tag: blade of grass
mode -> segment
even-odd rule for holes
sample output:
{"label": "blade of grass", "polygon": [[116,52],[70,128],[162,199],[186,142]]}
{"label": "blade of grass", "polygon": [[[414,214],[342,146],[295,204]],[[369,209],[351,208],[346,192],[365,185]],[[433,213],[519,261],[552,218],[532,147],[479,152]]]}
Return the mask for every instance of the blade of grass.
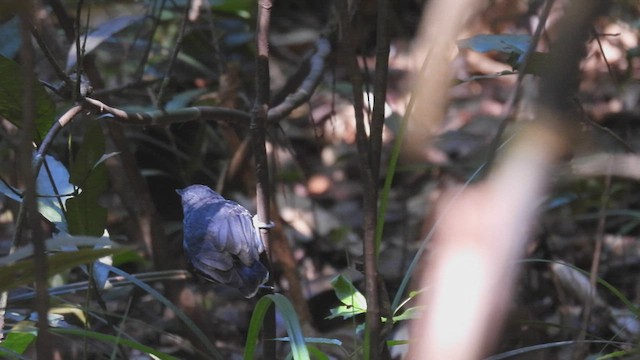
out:
{"label": "blade of grass", "polygon": [[303,360],[310,359],[309,351],[306,345],[297,315],[292,305],[287,298],[279,294],[273,294],[262,297],[256,305],[250,322],[245,349],[244,360],[250,360],[255,358],[255,351],[259,338],[259,333],[266,313],[271,304],[275,304],[276,309],[283,317],[290,341],[293,358]]}
{"label": "blade of grass", "polygon": [[211,356],[215,359],[223,359],[223,357],[214,345],[210,342],[208,338],[195,324],[189,317],[164,296],[147,284],[141,281],[130,274],[122,270],[112,266],[107,265],[112,272],[125,278],[137,286],[144,290],[158,301],[173,311],[176,316],[182,320],[204,346],[206,346]]}

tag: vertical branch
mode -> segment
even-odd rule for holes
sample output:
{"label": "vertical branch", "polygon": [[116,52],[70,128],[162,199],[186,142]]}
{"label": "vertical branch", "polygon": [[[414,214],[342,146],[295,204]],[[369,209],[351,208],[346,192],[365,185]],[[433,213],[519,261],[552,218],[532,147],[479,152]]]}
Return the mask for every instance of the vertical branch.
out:
{"label": "vertical branch", "polygon": [[590,285],[589,290],[589,296],[586,296],[582,317],[580,331],[576,339],[576,347],[573,354],[574,359],[586,358],[588,354],[588,347],[585,341],[589,329],[589,325],[594,308],[594,300],[597,296],[595,292],[597,285],[598,278],[605,234],[606,216],[611,190],[611,163],[608,163],[609,170],[605,178],[603,193],[601,195],[597,226],[595,236],[595,243],[589,278]]}
{"label": "vertical branch", "polygon": [[[377,262],[384,223],[384,216],[379,216],[378,199],[379,199],[378,182],[380,178],[380,167],[382,147],[382,135],[385,117],[385,111],[390,45],[388,30],[388,16],[389,0],[377,0],[376,57],[374,91],[374,102],[370,134],[370,155],[371,177],[370,191],[373,205],[370,210],[366,210],[366,216],[370,218],[373,233],[371,237],[365,238],[364,250],[365,258],[365,277],[374,280],[378,289],[371,289],[372,293],[367,289],[368,299],[374,298],[373,306],[368,306],[368,310],[373,312],[372,317],[376,315],[376,319],[366,319],[374,322],[375,336],[370,337],[371,342],[369,347],[373,353],[380,354],[386,349],[384,339],[386,333],[385,329],[378,328],[380,315],[389,318],[390,313],[388,296],[382,277],[378,274]],[[387,330],[391,323],[387,322]],[[379,338],[376,332],[380,331]]]}
{"label": "vertical branch", "polygon": [[[258,10],[256,32],[257,57],[256,62],[256,97],[252,112],[250,128],[252,139],[252,145],[255,159],[257,212],[259,221],[267,225],[270,221],[270,199],[268,165],[265,145],[267,113],[270,94],[269,51],[268,38],[272,5],[271,0],[258,0]],[[272,304],[265,318],[263,340],[264,359],[275,359],[275,342],[264,340],[275,338],[275,310]],[[271,259],[271,250],[269,238],[269,231],[265,228],[260,231],[263,242],[267,250],[267,254]],[[269,285],[273,285],[272,271],[270,271]]]}
{"label": "vertical branch", "polygon": [[388,33],[388,9],[389,5],[388,0],[377,0],[376,53],[375,77],[374,88],[374,102],[370,136],[370,146],[371,150],[370,157],[371,169],[373,178],[376,183],[379,176],[379,172],[381,157],[382,135],[385,113],[385,106],[387,89],[388,67],[390,47],[390,41]]}
{"label": "vertical branch", "polygon": [[[365,290],[367,301],[366,326],[365,334],[364,359],[376,359],[380,357],[379,345],[381,327],[377,277],[377,257],[375,251],[375,225],[377,210],[377,189],[372,170],[370,150],[371,143],[366,134],[364,121],[363,81],[355,52],[355,45],[351,37],[353,33],[346,1],[337,1],[340,28],[342,33],[341,49],[346,62],[353,93],[356,127],[356,141],[359,159],[360,171],[363,183],[363,207],[364,211],[363,228],[363,246],[365,262]],[[380,124],[376,124],[381,128]]]}
{"label": "vertical branch", "polygon": [[38,332],[36,343],[37,354],[39,359],[51,359],[51,340],[48,328],[48,319],[49,301],[47,289],[47,261],[45,244],[39,220],[36,195],[36,174],[32,166],[33,140],[36,132],[35,119],[35,83],[34,68],[35,62],[33,49],[31,45],[31,35],[30,26],[33,10],[31,2],[23,2],[20,11],[20,27],[22,43],[20,53],[23,83],[23,108],[22,131],[19,144],[20,162],[20,168],[25,188],[23,199],[23,205],[27,219],[26,223],[27,227],[23,234],[30,237],[34,247],[34,265],[36,294],[35,305],[38,316],[37,326]]}

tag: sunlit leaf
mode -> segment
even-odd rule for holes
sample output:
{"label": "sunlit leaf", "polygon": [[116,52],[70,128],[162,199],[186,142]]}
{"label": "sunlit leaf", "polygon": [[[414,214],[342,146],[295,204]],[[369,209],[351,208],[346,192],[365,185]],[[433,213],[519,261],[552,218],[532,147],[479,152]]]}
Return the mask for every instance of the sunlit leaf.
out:
{"label": "sunlit leaf", "polygon": [[36,338],[36,334],[35,323],[32,321],[21,321],[14,325],[8,333],[0,346],[17,354],[23,354],[34,341]]}
{"label": "sunlit leaf", "polygon": [[330,282],[339,300],[345,305],[359,311],[366,311],[367,307],[367,303],[366,299],[362,293],[358,291],[348,279],[342,275],[338,275]]}

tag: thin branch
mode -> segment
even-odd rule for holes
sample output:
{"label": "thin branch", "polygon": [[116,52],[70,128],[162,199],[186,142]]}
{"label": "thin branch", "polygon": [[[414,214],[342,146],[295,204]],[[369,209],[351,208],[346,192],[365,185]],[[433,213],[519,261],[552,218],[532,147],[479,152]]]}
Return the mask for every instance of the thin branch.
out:
{"label": "thin branch", "polygon": [[[153,20],[153,25],[146,42],[147,44],[144,51],[137,69],[134,73],[137,80],[138,78],[138,82],[142,81],[143,76],[144,72],[144,68],[147,63],[151,50],[153,44],[152,40],[160,24],[161,15],[165,7],[166,0],[162,0],[162,1],[157,11],[154,11],[158,3],[157,1],[153,3],[153,9],[149,10],[154,13],[152,18]],[[135,41],[132,45],[132,48],[135,44]],[[138,39],[136,36],[136,41]]]}
{"label": "thin branch", "polygon": [[[267,114],[270,95],[269,50],[268,38],[272,5],[271,0],[258,0],[258,10],[256,30],[256,44],[257,48],[256,69],[256,98],[252,111],[250,128],[255,162],[256,180],[256,195],[258,220],[265,224],[270,223],[270,184],[265,144],[266,134]],[[270,360],[276,358],[275,341],[264,341],[276,337],[275,309],[272,304],[265,317],[263,337],[263,358]],[[271,264],[271,249],[268,228],[264,228],[260,232],[266,250]],[[270,271],[268,284],[273,287],[273,271]]]}
{"label": "thin branch", "polygon": [[545,29],[546,23],[555,0],[547,0],[541,13],[539,21],[536,29],[530,43],[518,68],[518,76],[514,88],[502,110],[501,121],[497,131],[490,145],[489,154],[485,171],[491,168],[501,143],[501,139],[505,131],[508,124],[512,122],[515,116],[515,105],[520,98],[522,93],[522,82],[526,74],[525,70],[530,61],[532,56],[535,52],[543,31]]}
{"label": "thin branch", "polygon": [[607,58],[603,48],[602,43],[600,39],[601,34],[598,34],[595,28],[595,26],[593,26],[591,30],[592,33],[597,43],[599,50],[607,68],[609,74],[614,83],[617,83],[616,79],[611,66]]}
{"label": "thin branch", "polygon": [[40,49],[58,77],[63,80],[67,88],[71,88],[73,83],[70,78],[63,69],[58,63],[55,58],[45,41],[40,34],[40,33],[36,26],[33,23],[31,26],[31,33],[36,40]]}
{"label": "thin branch", "polygon": [[[597,287],[598,275],[602,253],[606,220],[606,215],[611,189],[611,170],[606,173],[604,188],[601,197],[597,226],[595,236],[595,244],[591,266],[589,279],[590,285],[590,294],[586,297],[582,317],[580,332],[576,341],[581,342],[586,340],[589,322],[590,322],[594,306],[594,300],[596,296],[595,291]],[[581,345],[576,348],[574,355],[575,359],[585,358],[587,347]]]}
{"label": "thin branch", "polygon": [[84,98],[83,107],[88,110],[104,113],[112,115],[112,119],[132,125],[159,125],[164,126],[176,123],[180,123],[199,120],[199,121],[216,120],[241,121],[248,125],[251,118],[249,114],[239,110],[216,107],[203,106],[197,107],[190,107],[168,111],[130,112],[109,106],[98,100],[91,98]]}
{"label": "thin branch", "polygon": [[379,177],[380,160],[381,160],[382,135],[384,122],[386,97],[390,47],[390,41],[388,31],[388,11],[389,5],[388,0],[379,0],[377,1],[376,52],[375,79],[374,88],[374,102],[371,127],[370,136],[370,160],[373,179],[377,181]]}
{"label": "thin branch", "polygon": [[330,54],[331,50],[330,42],[325,38],[321,38],[316,41],[316,54],[310,60],[310,67],[308,75],[299,88],[293,93],[287,96],[283,102],[268,110],[268,122],[271,123],[277,122],[291,113],[294,109],[308,101],[311,96],[317,87],[323,75],[327,56]]}
{"label": "thin branch", "polygon": [[179,52],[181,48],[188,19],[190,6],[191,1],[189,0],[185,6],[185,9],[179,32],[177,37],[176,42],[171,55],[166,73],[164,75],[159,92],[157,97],[158,101],[158,104],[161,109],[164,109],[165,101],[165,90],[169,83],[172,71],[176,61]]}

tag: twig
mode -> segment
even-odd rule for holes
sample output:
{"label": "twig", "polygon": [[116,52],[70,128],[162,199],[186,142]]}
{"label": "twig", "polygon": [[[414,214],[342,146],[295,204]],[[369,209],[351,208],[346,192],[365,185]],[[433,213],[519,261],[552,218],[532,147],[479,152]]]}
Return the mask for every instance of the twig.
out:
{"label": "twig", "polygon": [[[579,342],[586,340],[587,332],[589,323],[593,310],[596,289],[604,239],[604,235],[606,220],[607,207],[609,200],[611,188],[611,172],[607,172],[605,179],[604,188],[601,196],[601,200],[595,237],[595,246],[590,271],[589,281],[590,283],[590,294],[586,297],[583,312],[583,316],[579,335],[576,341]],[[573,358],[584,358],[586,347],[583,345],[578,347]]]}
{"label": "twig", "polygon": [[538,24],[530,43],[518,68],[518,74],[516,82],[514,86],[514,91],[511,92],[506,104],[503,106],[500,124],[489,148],[489,154],[485,171],[490,169],[496,157],[497,151],[500,146],[502,137],[508,124],[513,121],[515,114],[515,105],[522,93],[522,82],[526,74],[525,70],[530,60],[536,49],[555,0],[547,0],[542,11]]}
{"label": "twig", "polygon": [[616,79],[613,72],[612,68],[607,58],[602,45],[600,38],[601,34],[598,34],[594,26],[593,25],[591,31],[597,43],[599,50],[606,65],[609,74],[614,83],[617,83]]}
{"label": "twig", "polygon": [[185,9],[180,28],[169,62],[167,70],[163,77],[159,91],[157,96],[159,107],[164,110],[165,101],[164,97],[166,89],[169,83],[172,71],[174,66],[183,41],[184,35],[189,14],[190,4],[192,1],[188,0],[185,5]]}
{"label": "twig", "polygon": [[325,38],[321,38],[316,41],[316,46],[317,52],[310,60],[310,67],[308,75],[299,88],[293,93],[287,96],[283,102],[268,110],[268,122],[273,123],[277,122],[291,113],[294,109],[308,101],[314,91],[317,87],[323,75],[327,56],[330,54],[331,50],[330,42]]}
{"label": "twig", "polygon": [[[269,54],[268,36],[270,28],[270,20],[272,5],[271,0],[258,0],[258,9],[256,29],[256,41],[257,51],[255,80],[256,84],[256,98],[252,111],[250,128],[255,162],[257,214],[259,221],[266,224],[270,223],[270,191],[268,165],[265,146],[267,115],[270,93]],[[276,358],[275,342],[266,340],[275,338],[275,307],[271,305],[265,317],[263,337],[263,355],[265,359],[271,360]],[[271,250],[268,228],[262,228],[260,233],[271,264]],[[270,271],[268,284],[273,286],[273,271]]]}
{"label": "twig", "polygon": [[[75,28],[75,41],[76,57],[77,61],[75,65],[76,65],[76,81],[75,85],[73,89],[73,95],[72,99],[77,100],[80,95],[81,76],[84,62],[83,55],[83,48],[80,44],[80,32],[81,27],[80,23],[81,19],[81,11],[85,0],[79,0],[76,7],[76,16],[74,24]],[[88,35],[89,34],[85,34],[85,41]],[[87,15],[87,22],[89,18],[89,15]],[[88,26],[85,28],[88,29]]]}
{"label": "twig", "polygon": [[164,126],[172,124],[200,120],[200,121],[215,120],[243,121],[245,124],[249,124],[251,117],[248,113],[239,110],[208,106],[190,107],[169,111],[130,112],[109,106],[98,100],[91,98],[85,98],[83,104],[83,108],[101,113],[106,113],[111,114],[114,120],[132,125],[157,125]]}
{"label": "twig", "polygon": [[[138,82],[142,81],[143,76],[144,72],[144,68],[148,60],[151,50],[153,43],[153,38],[160,24],[161,15],[165,7],[166,0],[162,0],[158,9],[153,15],[153,25],[146,42],[147,44],[144,51],[139,63],[138,67],[134,73],[136,78]],[[158,3],[159,2],[155,1],[153,3],[153,7],[150,11],[153,13]],[[135,41],[132,45],[132,48],[135,44]],[[136,36],[136,41],[138,39]]]}
{"label": "twig", "polygon": [[58,77],[63,80],[67,88],[71,88],[73,83],[69,77],[58,63],[55,58],[45,41],[41,36],[39,31],[33,23],[31,26],[31,32],[37,43],[42,52],[49,63]]}

